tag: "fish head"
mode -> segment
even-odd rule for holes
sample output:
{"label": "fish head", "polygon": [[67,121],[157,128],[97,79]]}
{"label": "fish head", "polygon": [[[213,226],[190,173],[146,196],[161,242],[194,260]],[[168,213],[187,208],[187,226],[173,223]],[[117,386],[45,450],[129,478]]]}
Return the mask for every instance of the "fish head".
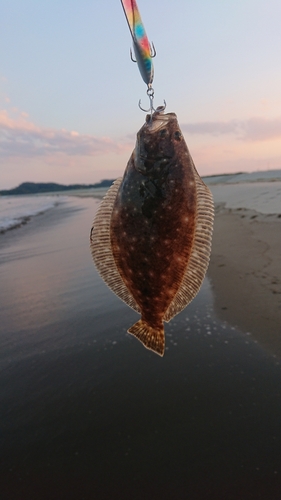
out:
{"label": "fish head", "polygon": [[145,123],[139,131],[137,137],[134,159],[135,159],[135,168],[144,175],[152,172],[154,168],[158,169],[165,166],[177,155],[179,147],[184,140],[178,124],[176,113],[169,113],[165,114],[157,111],[151,115],[147,115]]}

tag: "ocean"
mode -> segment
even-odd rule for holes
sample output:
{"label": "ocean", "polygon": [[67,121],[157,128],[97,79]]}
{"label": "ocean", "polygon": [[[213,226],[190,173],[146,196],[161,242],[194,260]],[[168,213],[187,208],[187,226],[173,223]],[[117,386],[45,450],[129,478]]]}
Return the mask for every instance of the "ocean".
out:
{"label": "ocean", "polygon": [[15,195],[13,196],[0,196],[0,232],[15,228],[27,223],[30,219],[32,217],[52,209],[58,205],[66,202],[67,197],[63,196],[49,195]]}

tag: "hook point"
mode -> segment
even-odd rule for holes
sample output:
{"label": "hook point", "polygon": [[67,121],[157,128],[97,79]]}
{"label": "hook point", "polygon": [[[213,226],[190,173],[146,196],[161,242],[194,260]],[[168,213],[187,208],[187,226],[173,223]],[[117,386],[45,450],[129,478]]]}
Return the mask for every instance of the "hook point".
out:
{"label": "hook point", "polygon": [[136,63],[137,62],[133,57],[132,50],[130,47],[130,57],[132,61]]}

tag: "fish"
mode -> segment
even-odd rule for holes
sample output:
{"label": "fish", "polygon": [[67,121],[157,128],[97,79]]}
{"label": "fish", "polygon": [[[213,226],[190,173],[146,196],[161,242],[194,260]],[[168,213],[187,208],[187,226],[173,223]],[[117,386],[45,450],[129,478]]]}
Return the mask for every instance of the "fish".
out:
{"label": "fish", "polygon": [[182,133],[175,113],[166,113],[157,110],[151,115],[147,115],[145,122],[137,134],[136,143],[122,178],[118,178],[109,189],[95,216],[90,236],[90,246],[94,262],[100,275],[112,291],[129,306],[141,315],[140,319],[127,330],[133,335],[147,348],[163,357],[165,348],[164,322],[168,322],[188,305],[199,291],[208,267],[210,256],[214,214],[213,195],[198,174]]}

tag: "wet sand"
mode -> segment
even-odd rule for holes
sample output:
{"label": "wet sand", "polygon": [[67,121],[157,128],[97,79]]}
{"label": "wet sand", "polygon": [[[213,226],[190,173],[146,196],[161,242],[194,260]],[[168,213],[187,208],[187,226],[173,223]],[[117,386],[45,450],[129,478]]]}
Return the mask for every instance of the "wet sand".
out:
{"label": "wet sand", "polygon": [[[95,271],[89,249],[89,231],[98,202],[90,198],[73,199],[68,204],[36,217],[23,227],[6,233],[0,241],[0,417],[1,497],[5,500],[117,499],[152,500],[246,500],[250,499],[279,500],[281,488],[281,362],[252,335],[219,318],[213,307],[216,302],[211,286],[220,289],[211,272],[212,286],[206,278],[199,294],[188,307],[165,327],[167,348],[163,359],[149,351],[125,331],[139,317],[110,292]],[[222,267],[217,266],[216,281]]]}
{"label": "wet sand", "polygon": [[215,310],[219,317],[246,332],[250,332],[261,345],[272,353],[281,358],[281,218],[279,214],[265,215],[252,210],[226,208],[217,204],[215,221],[211,260],[208,272],[214,290]]}

